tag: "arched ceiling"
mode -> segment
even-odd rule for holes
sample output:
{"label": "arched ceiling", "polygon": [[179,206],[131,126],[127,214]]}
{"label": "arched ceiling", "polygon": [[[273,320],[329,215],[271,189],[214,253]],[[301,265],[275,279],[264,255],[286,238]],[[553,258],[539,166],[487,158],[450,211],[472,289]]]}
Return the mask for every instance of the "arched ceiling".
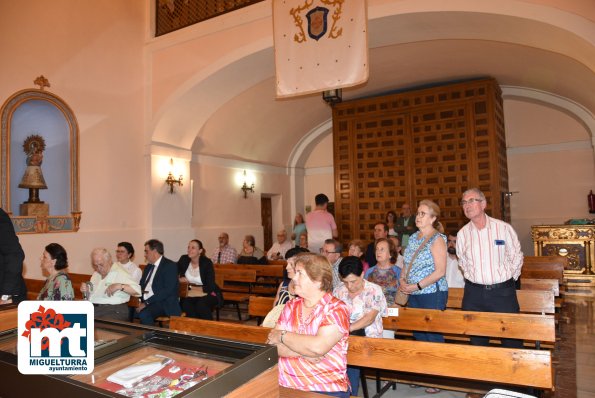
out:
{"label": "arched ceiling", "polygon": [[[589,40],[568,30],[539,21],[517,17],[484,13],[458,12],[420,12],[381,17],[369,21],[370,79],[364,86],[342,90],[344,100],[384,93],[409,87],[475,77],[493,76],[502,85],[517,86],[546,91],[578,103],[590,113],[595,114],[595,30],[593,21],[581,20],[581,30],[593,33]],[[293,148],[309,132],[331,117],[331,111],[318,94],[281,100],[275,99],[273,49],[267,48],[244,58],[203,80],[188,91],[184,107],[176,107],[168,116],[185,129],[183,142],[177,141],[170,144],[189,147],[188,138],[194,138],[192,149],[193,153],[238,159],[275,165],[286,165]],[[237,81],[228,92],[217,91],[217,81]],[[237,73],[243,64],[260,65],[253,73]],[[201,109],[201,117],[196,116],[196,109]]]}

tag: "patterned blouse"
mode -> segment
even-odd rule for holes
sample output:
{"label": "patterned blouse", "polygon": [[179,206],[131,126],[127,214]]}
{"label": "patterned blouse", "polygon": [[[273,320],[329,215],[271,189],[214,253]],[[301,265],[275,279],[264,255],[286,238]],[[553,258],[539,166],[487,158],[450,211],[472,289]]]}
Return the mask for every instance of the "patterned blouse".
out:
{"label": "patterned blouse", "polygon": [[386,300],[382,290],[379,286],[363,279],[364,286],[362,292],[353,298],[349,296],[349,292],[346,286],[343,284],[334,289],[333,295],[346,303],[350,311],[350,323],[354,323],[361,318],[367,313],[372,310],[377,310],[378,314],[372,324],[368,325],[365,329],[365,334],[367,337],[382,338],[383,332],[383,326],[382,317],[387,315],[387,311]]}
{"label": "patterned blouse", "polygon": [[67,273],[63,271],[59,271],[56,275],[47,279],[36,300],[53,301],[61,301],[74,300],[74,293],[71,281]]}
{"label": "patterned blouse", "polygon": [[279,385],[286,387],[306,391],[321,391],[328,392],[347,391],[349,384],[346,373],[347,363],[347,354],[349,330],[349,310],[344,302],[327,293],[321,299],[307,318],[302,320],[303,298],[299,297],[289,301],[285,306],[277,324],[278,329],[301,334],[315,336],[321,327],[335,325],[343,336],[318,363],[312,363],[300,356],[296,357],[280,357],[278,362],[279,374]]}
{"label": "patterned blouse", "polygon": [[[446,242],[447,238],[444,234],[436,233],[418,254],[408,276],[407,283],[412,284],[417,283],[432,273],[435,269],[434,260],[430,249],[434,241],[439,237]],[[410,236],[408,245],[405,252],[405,268],[408,268],[412,258],[418,248],[423,243],[424,239],[422,232],[418,231]],[[411,293],[413,295],[437,293],[437,288],[441,291],[448,291],[448,286],[444,275],[437,282],[427,286],[421,290],[417,290]]]}
{"label": "patterned blouse", "polygon": [[381,287],[385,297],[387,305],[390,306],[394,305],[396,293],[398,289],[399,278],[401,273],[401,269],[398,266],[394,265],[387,269],[381,269],[377,265],[370,268],[365,274],[365,279]]}

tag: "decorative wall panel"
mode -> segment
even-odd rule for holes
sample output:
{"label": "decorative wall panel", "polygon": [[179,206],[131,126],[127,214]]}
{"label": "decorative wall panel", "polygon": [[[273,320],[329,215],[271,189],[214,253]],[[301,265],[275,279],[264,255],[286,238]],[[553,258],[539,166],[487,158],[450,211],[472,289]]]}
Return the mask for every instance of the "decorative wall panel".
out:
{"label": "decorative wall panel", "polygon": [[459,204],[462,192],[471,187],[479,187],[486,195],[488,202],[488,213],[498,218],[507,219],[508,210],[502,203],[503,192],[508,192],[508,180],[501,92],[495,79],[483,79],[346,102],[333,106],[333,116],[336,219],[342,243],[357,238],[369,240],[374,223],[384,220],[387,210],[398,210],[406,202],[416,205],[421,199],[432,199],[441,207],[443,224],[447,230],[453,231],[461,227],[466,221]]}

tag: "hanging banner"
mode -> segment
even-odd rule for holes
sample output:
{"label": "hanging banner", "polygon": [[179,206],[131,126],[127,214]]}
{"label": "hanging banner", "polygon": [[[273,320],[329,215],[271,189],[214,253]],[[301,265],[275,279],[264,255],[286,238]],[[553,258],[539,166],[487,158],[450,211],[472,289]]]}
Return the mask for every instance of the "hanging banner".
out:
{"label": "hanging banner", "polygon": [[277,90],[277,97],[287,97],[319,92],[326,90],[353,86],[366,82],[369,74],[367,34],[367,2],[362,0],[273,0],[273,16]]}

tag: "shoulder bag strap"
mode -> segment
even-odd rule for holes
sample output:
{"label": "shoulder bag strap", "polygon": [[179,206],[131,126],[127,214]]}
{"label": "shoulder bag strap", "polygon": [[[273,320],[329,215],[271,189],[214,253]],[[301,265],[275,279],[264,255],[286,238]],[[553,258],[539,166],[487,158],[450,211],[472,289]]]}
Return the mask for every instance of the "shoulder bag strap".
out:
{"label": "shoulder bag strap", "polygon": [[419,253],[429,242],[437,233],[436,231],[433,235],[425,239],[420,245],[415,252],[409,264],[409,266],[405,272],[404,280],[407,282],[409,273],[416,258]]}

